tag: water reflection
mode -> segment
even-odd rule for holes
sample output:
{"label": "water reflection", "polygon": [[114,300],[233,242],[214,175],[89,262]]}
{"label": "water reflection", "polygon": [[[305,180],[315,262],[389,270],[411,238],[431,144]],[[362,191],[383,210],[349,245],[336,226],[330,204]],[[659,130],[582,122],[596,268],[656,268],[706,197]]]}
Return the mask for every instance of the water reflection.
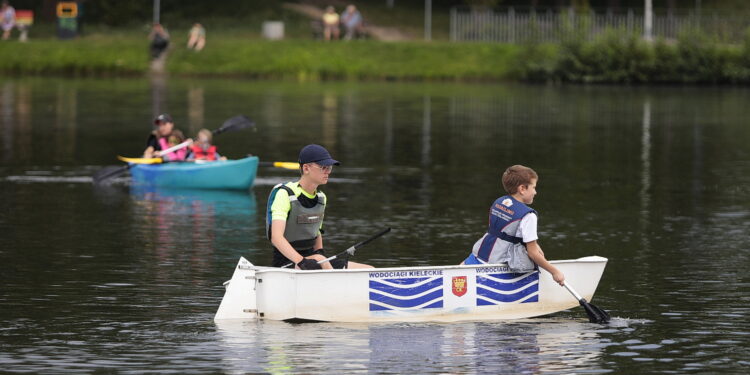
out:
{"label": "water reflection", "polygon": [[257,205],[254,193],[237,191],[169,189],[142,186],[130,186],[130,192],[132,199],[132,213],[137,230],[146,242],[146,248],[156,254],[160,262],[168,262],[176,256],[189,256],[194,267],[207,268],[218,255],[217,251],[226,256],[243,254],[250,248],[255,248],[255,242],[261,240],[252,235],[257,225]]}
{"label": "water reflection", "polygon": [[2,91],[0,95],[0,110],[3,112],[0,115],[0,131],[2,131],[3,145],[3,159],[7,164],[14,160],[27,160],[31,158],[32,148],[32,89],[29,84],[22,82],[5,82],[2,87]]}
{"label": "water reflection", "polygon": [[149,75],[149,80],[151,93],[152,119],[160,114],[168,111],[167,100],[167,76],[164,74],[153,73]]}
{"label": "water reflection", "polygon": [[[750,132],[746,88],[701,88],[347,83],[295,84],[263,81],[148,79],[72,80],[44,78],[0,81],[0,260],[11,272],[0,272],[0,320],[10,322],[0,366],[9,371],[56,366],[59,370],[105,371],[115,365],[96,361],[113,355],[137,371],[222,371],[213,360],[224,358],[226,368],[260,372],[289,368],[302,372],[331,371],[309,347],[317,345],[344,353],[351,344],[354,362],[324,352],[324,360],[353,371],[402,372],[418,358],[426,372],[481,372],[478,362],[502,372],[741,372],[747,366],[750,301],[746,265],[749,261],[747,221],[750,216]],[[230,354],[212,350],[223,344],[210,320],[221,298],[222,285],[241,254],[261,265],[270,262],[261,208],[273,183],[295,179],[296,172],[263,168],[252,193],[213,197],[204,192],[130,190],[123,178],[108,192],[91,187],[90,175],[118,155],[142,152],[148,117],[169,108],[183,113],[189,128],[216,124],[232,114],[245,113],[258,122],[258,132],[236,132],[218,139],[221,153],[236,157],[252,152],[265,160],[294,160],[301,145],[315,141],[335,144],[334,155],[344,163],[324,189],[331,201],[325,247],[342,250],[372,234],[374,228],[393,226],[394,232],[357,252],[356,259],[379,266],[456,264],[486,227],[487,207],[500,191],[499,171],[511,163],[531,164],[542,175],[534,208],[541,212],[540,239],[549,258],[562,259],[597,254],[611,258],[594,301],[617,316],[651,320],[655,323],[632,327],[576,328],[581,309],[554,315],[562,321],[500,325],[385,325],[359,328],[331,325],[292,326],[260,323],[238,339],[260,343],[255,349],[231,345]]]}
{"label": "water reflection", "polygon": [[584,323],[538,319],[512,322],[469,322],[449,324],[426,323],[420,324],[291,324],[273,321],[245,322],[220,321],[215,323],[222,345],[224,370],[233,373],[326,373],[333,369],[342,373],[541,373],[569,373],[573,371],[594,371],[599,367],[597,362],[607,344],[590,324]]}
{"label": "water reflection", "polygon": [[78,107],[77,102],[77,90],[74,86],[60,84],[57,88],[57,96],[55,114],[55,135],[56,151],[55,158],[60,162],[74,162],[76,146],[76,135]]}
{"label": "water reflection", "polygon": [[204,89],[202,86],[191,86],[187,91],[188,132],[188,137],[191,137],[195,134],[202,128],[204,128],[205,112]]}

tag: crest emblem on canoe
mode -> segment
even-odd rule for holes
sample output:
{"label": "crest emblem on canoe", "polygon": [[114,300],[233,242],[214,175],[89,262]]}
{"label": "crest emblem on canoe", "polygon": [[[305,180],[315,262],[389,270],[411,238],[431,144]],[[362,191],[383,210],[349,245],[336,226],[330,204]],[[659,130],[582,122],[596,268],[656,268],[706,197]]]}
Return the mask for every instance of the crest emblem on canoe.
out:
{"label": "crest emblem on canoe", "polygon": [[452,290],[453,294],[459,297],[463,296],[467,291],[467,276],[457,276],[452,278]]}

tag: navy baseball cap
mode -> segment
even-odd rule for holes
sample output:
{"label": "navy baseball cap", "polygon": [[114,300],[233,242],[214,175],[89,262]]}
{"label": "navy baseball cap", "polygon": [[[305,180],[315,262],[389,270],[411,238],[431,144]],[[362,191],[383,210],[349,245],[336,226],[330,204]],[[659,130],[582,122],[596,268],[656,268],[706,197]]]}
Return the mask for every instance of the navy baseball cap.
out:
{"label": "navy baseball cap", "polygon": [[327,150],[323,147],[319,145],[315,144],[311,144],[304,147],[300,152],[298,162],[301,164],[312,163],[316,163],[322,166],[340,165],[339,161],[333,159]]}
{"label": "navy baseball cap", "polygon": [[169,114],[165,113],[163,113],[159,115],[154,119],[154,124],[173,122],[172,118]]}

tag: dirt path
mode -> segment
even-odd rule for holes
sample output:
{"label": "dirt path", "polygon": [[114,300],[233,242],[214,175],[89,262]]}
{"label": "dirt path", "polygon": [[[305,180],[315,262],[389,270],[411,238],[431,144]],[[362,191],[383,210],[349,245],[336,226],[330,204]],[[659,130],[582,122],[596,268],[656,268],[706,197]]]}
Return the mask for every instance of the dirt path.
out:
{"label": "dirt path", "polygon": [[[365,24],[365,28],[367,32],[373,39],[383,41],[403,41],[411,39],[407,35],[401,32],[398,28],[392,27],[384,27],[376,25],[366,21]],[[313,20],[320,20],[324,12],[322,8],[307,4],[291,3],[283,3],[283,7],[287,9],[303,15]]]}

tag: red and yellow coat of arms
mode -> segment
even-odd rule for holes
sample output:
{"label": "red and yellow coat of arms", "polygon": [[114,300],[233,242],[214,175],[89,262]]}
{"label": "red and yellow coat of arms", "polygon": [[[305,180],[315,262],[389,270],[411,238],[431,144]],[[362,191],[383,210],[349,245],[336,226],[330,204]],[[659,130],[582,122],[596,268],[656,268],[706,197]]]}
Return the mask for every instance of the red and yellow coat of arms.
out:
{"label": "red and yellow coat of arms", "polygon": [[459,297],[463,296],[467,291],[467,276],[457,276],[452,278],[452,290],[453,294]]}

